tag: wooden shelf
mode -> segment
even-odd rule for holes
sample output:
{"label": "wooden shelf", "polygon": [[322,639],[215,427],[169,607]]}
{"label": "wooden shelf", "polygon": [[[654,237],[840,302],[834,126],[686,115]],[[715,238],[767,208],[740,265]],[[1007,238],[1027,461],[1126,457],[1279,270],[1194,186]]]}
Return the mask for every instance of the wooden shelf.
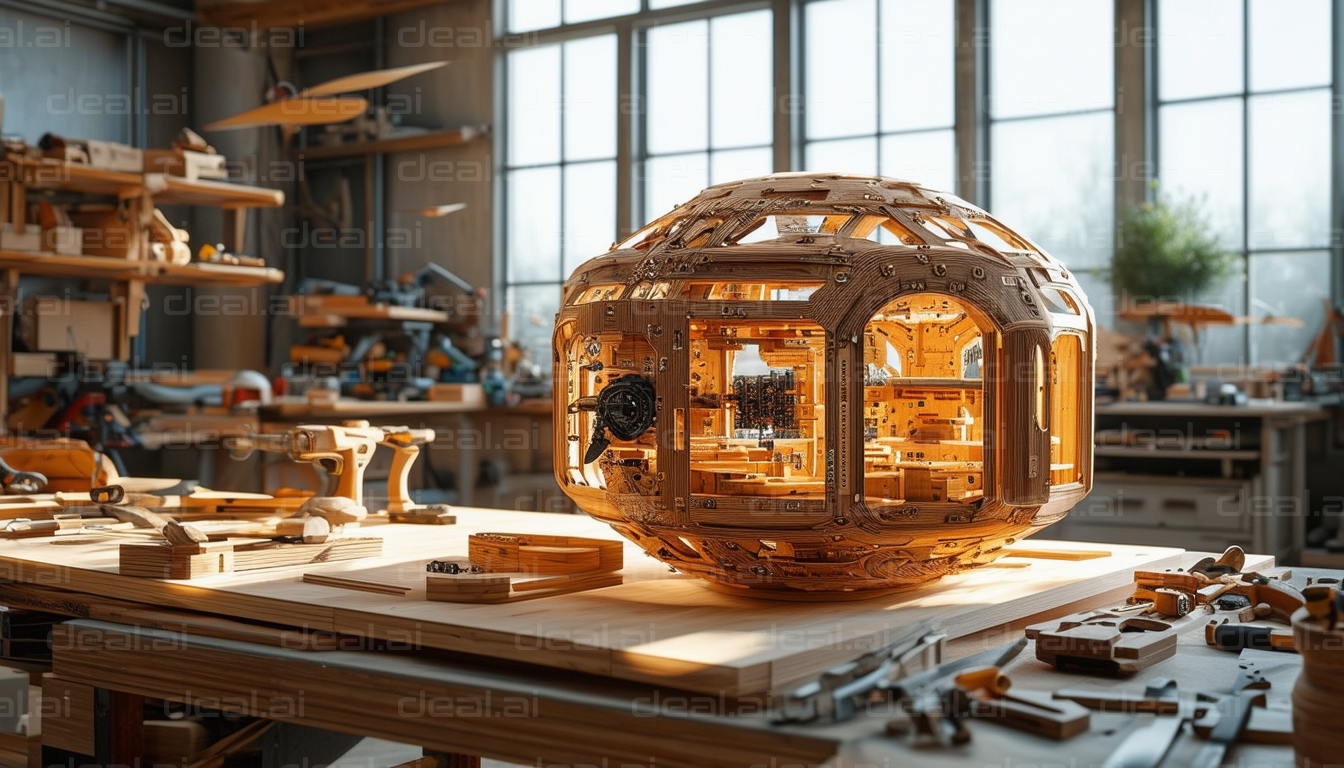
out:
{"label": "wooden shelf", "polygon": [[91,256],[72,256],[0,250],[0,269],[14,269],[24,274],[71,278],[117,280],[141,280],[148,284],[203,286],[250,286],[283,282],[283,271],[273,268],[194,263],[187,265],[175,265],[163,262],[150,262]]}
{"label": "wooden shelf", "polygon": [[156,204],[171,205],[175,204],[213,206],[229,209],[258,208],[274,208],[284,205],[285,196],[282,191],[227,182],[210,180],[189,180],[185,178],[162,174],[145,174],[145,184]]}
{"label": "wooden shelf", "polygon": [[314,146],[295,150],[300,160],[317,160],[342,158],[383,153],[421,151],[465,144],[484,134],[480,131],[444,130],[371,141],[357,142],[333,146]]}
{"label": "wooden shelf", "polygon": [[228,182],[208,180],[194,180],[162,174],[140,174],[110,171],[82,164],[46,159],[12,158],[5,162],[0,173],[0,181],[22,181],[29,189],[52,190],[130,198],[148,192],[157,204],[169,205],[176,204],[215,206],[233,209],[261,207],[278,207],[284,204],[284,195],[282,191]]}
{"label": "wooden shelf", "polygon": [[1129,446],[1095,446],[1094,455],[1102,457],[1185,459],[1225,460],[1258,460],[1261,452],[1254,450],[1193,449]]}
{"label": "wooden shelf", "polygon": [[144,185],[143,175],[105,170],[77,163],[71,163],[50,159],[24,158],[10,158],[5,164],[4,181],[22,181],[29,189],[55,190],[113,196],[125,198],[139,196]]}

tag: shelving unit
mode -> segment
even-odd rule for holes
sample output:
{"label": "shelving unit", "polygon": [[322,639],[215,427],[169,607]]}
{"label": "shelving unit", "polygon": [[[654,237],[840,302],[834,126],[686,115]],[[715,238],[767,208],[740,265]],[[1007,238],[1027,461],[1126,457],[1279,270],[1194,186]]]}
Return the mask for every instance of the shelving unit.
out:
{"label": "shelving unit", "polygon": [[422,133],[371,141],[357,142],[331,146],[313,146],[295,150],[301,160],[321,160],[410,151],[421,151],[465,144],[473,140],[481,133],[461,130],[445,130]]}
{"label": "shelving unit", "polygon": [[[144,221],[156,205],[184,205],[220,207],[224,212],[224,244],[228,250],[237,252],[244,240],[247,209],[282,207],[285,197],[281,191],[211,180],[194,180],[157,173],[143,174],[111,171],[76,163],[11,155],[0,159],[0,184],[10,205],[3,215],[21,233],[32,225],[24,223],[28,194],[35,191],[56,191],[115,199],[123,205],[136,238],[143,236]],[[149,259],[0,250],[0,296],[11,307],[18,307],[20,279],[25,275],[110,282],[109,297],[117,307],[115,358],[129,359],[132,339],[138,335],[140,323],[139,309],[146,285],[246,287],[283,282],[284,272],[274,268],[194,262],[186,265]],[[0,316],[0,370],[11,371],[12,343],[15,318],[13,311]],[[8,414],[8,376],[0,376],[0,424]]]}
{"label": "shelving unit", "polygon": [[1133,544],[1161,545],[1177,539],[1197,548],[1218,551],[1232,544],[1291,560],[1303,549],[1307,498],[1305,486],[1305,431],[1308,424],[1325,418],[1325,412],[1316,404],[1257,401],[1245,406],[1218,406],[1199,403],[1156,402],[1097,405],[1097,444],[1094,449],[1097,469],[1092,493],[1049,532],[1063,538]]}

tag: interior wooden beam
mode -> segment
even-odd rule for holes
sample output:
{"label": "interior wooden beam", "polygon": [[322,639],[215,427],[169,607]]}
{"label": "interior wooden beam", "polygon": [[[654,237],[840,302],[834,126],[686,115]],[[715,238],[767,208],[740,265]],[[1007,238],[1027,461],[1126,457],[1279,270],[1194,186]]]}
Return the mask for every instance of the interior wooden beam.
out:
{"label": "interior wooden beam", "polygon": [[197,15],[199,22],[224,27],[270,28],[302,25],[309,29],[356,22],[458,0],[364,0],[360,2],[345,2],[341,0],[280,0],[276,2],[222,2],[197,4]]}

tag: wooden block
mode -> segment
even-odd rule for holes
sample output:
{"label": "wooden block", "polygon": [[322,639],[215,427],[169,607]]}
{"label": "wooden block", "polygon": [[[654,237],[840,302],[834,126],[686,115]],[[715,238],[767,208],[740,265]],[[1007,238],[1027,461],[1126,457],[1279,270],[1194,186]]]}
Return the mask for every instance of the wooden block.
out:
{"label": "wooden block", "polygon": [[123,544],[120,548],[120,574],[149,578],[184,580],[215,574],[380,556],[382,552],[382,538],[338,538],[318,544],[284,543],[265,540],[229,539],[222,542],[209,542],[198,547],[155,544]]}
{"label": "wooden block", "polygon": [[589,590],[621,584],[624,578],[617,573],[599,571],[569,575],[533,577],[522,574],[428,574],[426,578],[426,600],[448,602],[489,603],[513,602]]}
{"label": "wooden block", "polygon": [[191,720],[147,720],[143,722],[144,738],[145,762],[151,765],[182,765],[192,763],[209,745],[209,733],[201,723]]}
{"label": "wooden block", "polygon": [[81,754],[90,755],[96,752],[94,724],[95,698],[93,686],[61,680],[52,674],[43,675],[42,696],[40,711],[43,744]]}
{"label": "wooden block", "polygon": [[1056,740],[1065,740],[1086,731],[1090,724],[1090,713],[1086,708],[1067,700],[1052,699],[1049,692],[1010,690],[1005,696],[972,696],[972,716],[989,720],[1008,727]]}
{"label": "wooden block", "polygon": [[1171,624],[1151,619],[1100,612],[1088,612],[1028,626],[1026,636],[1036,641],[1036,654],[1038,659],[1062,669],[1077,668],[1108,674],[1131,674],[1174,655],[1176,651],[1177,633]]}
{"label": "wooden block", "polygon": [[469,536],[468,549],[470,562],[483,567],[488,572],[522,572],[535,575],[554,574],[573,574],[594,571],[610,572],[623,568],[623,543],[616,541],[576,537],[529,534],[482,533]]}

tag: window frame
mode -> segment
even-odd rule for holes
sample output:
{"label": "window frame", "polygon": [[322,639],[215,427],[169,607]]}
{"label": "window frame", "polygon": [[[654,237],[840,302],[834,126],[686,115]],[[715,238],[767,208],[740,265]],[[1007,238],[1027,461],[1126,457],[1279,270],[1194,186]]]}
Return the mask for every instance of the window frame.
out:
{"label": "window frame", "polygon": [[[702,0],[662,9],[650,9],[651,0],[640,0],[639,12],[524,32],[509,32],[507,21],[508,0],[494,0],[497,34],[495,124],[504,142],[508,135],[507,51],[612,32],[617,36],[616,230],[613,241],[622,241],[643,226],[643,163],[651,156],[645,151],[642,119],[630,105],[638,105],[645,94],[641,41],[648,28],[763,9],[773,10],[772,62],[775,105],[772,151],[774,172],[800,169],[809,144],[841,137],[812,140],[806,136],[805,48],[804,7],[815,0]],[[956,195],[991,210],[990,189],[994,169],[990,136],[994,123],[1110,112],[1114,123],[1114,166],[1125,170],[1115,181],[1115,224],[1127,206],[1153,198],[1146,182],[1157,172],[1159,158],[1159,114],[1162,106],[1216,97],[1197,97],[1162,100],[1157,90],[1160,60],[1157,0],[1114,0],[1116,29],[1147,30],[1152,42],[1119,41],[1113,75],[1117,90],[1124,88],[1128,105],[1138,102],[1142,109],[1121,110],[1115,102],[1110,107],[995,118],[988,113],[991,65],[985,40],[992,44],[989,0],[955,0],[954,134]],[[1321,247],[1249,247],[1249,168],[1248,99],[1253,95],[1329,90],[1335,103],[1344,103],[1344,12],[1334,8],[1331,23],[1332,73],[1329,85],[1252,92],[1249,86],[1249,4],[1242,0],[1244,30],[1242,92],[1217,98],[1240,97],[1243,117],[1243,146],[1241,266],[1247,278],[1242,291],[1248,307],[1253,292],[1250,277],[1251,258],[1257,253],[1328,252],[1334,265],[1330,294],[1337,305],[1344,296],[1344,237]],[[513,283],[508,280],[507,245],[507,143],[494,159],[494,295],[505,296]],[[1330,192],[1331,231],[1344,231],[1344,167],[1336,160],[1344,154],[1344,110],[1334,110],[1330,130],[1332,161]],[[936,127],[883,132],[881,121],[881,72],[877,73],[877,131],[856,136],[875,139],[879,163],[883,136],[946,130]],[[1250,328],[1242,330],[1243,361],[1252,365]],[[1099,268],[1077,270],[1104,284]],[[1093,304],[1104,316],[1106,297],[1093,297]],[[1133,178],[1127,177],[1138,161],[1145,167]],[[881,18],[881,0],[877,0],[877,20]]]}
{"label": "window frame", "polygon": [[[1250,101],[1257,96],[1285,96],[1325,91],[1330,94],[1333,106],[1339,104],[1342,86],[1339,65],[1344,49],[1341,33],[1344,11],[1334,2],[1329,2],[1330,13],[1332,67],[1330,81],[1325,84],[1258,90],[1251,89],[1252,34],[1250,0],[1239,0],[1242,26],[1240,90],[1164,99],[1160,93],[1161,39],[1159,4],[1167,0],[1147,0],[1148,21],[1154,32],[1150,56],[1150,89],[1145,107],[1151,127],[1149,162],[1154,175],[1161,169],[1161,120],[1163,107],[1238,99],[1241,116],[1241,168],[1240,203],[1241,222],[1238,241],[1231,249],[1238,256],[1242,279],[1242,306],[1244,315],[1254,316],[1252,301],[1255,291],[1252,281],[1252,263],[1257,254],[1310,254],[1329,253],[1333,273],[1327,277],[1333,302],[1338,305],[1344,295],[1344,247],[1333,234],[1325,244],[1306,246],[1271,246],[1253,247],[1251,235],[1251,166],[1252,154]],[[1331,169],[1330,194],[1331,233],[1340,232],[1340,208],[1344,203],[1340,172],[1335,167],[1339,161],[1343,128],[1338,107],[1332,107],[1330,133]],[[1235,364],[1260,367],[1252,337],[1254,322],[1238,326],[1240,358]],[[1149,191],[1148,200],[1154,199],[1154,193]],[[1207,361],[1218,365],[1224,361]]]}

